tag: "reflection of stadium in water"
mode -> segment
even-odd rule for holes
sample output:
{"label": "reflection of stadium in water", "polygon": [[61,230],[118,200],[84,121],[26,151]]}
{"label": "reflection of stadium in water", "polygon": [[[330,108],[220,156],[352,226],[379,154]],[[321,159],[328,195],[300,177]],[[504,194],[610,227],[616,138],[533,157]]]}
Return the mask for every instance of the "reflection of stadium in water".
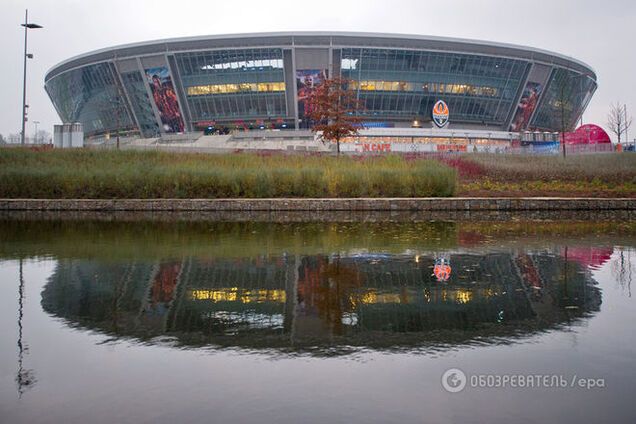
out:
{"label": "reflection of stadium in water", "polygon": [[299,348],[329,346],[358,346],[376,348],[390,348],[467,343],[479,337],[479,342],[511,340],[538,330],[553,328],[599,310],[601,295],[585,266],[553,253],[468,252],[451,254],[452,274],[447,282],[439,283],[433,273],[435,255],[377,255],[260,257],[248,259],[210,259],[190,258],[180,261],[117,263],[79,260],[61,260],[42,294],[42,304],[47,312],[66,319],[71,325],[103,331],[114,336],[130,336],[149,341],[160,336],[173,338],[183,345],[213,345],[255,348]]}

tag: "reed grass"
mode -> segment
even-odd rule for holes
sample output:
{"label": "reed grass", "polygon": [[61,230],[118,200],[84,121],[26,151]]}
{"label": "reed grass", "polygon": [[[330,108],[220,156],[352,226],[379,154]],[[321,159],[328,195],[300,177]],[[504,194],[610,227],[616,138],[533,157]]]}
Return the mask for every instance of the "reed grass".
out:
{"label": "reed grass", "polygon": [[495,180],[512,182],[557,180],[562,181],[580,181],[589,182],[596,181],[614,183],[636,182],[636,154],[630,153],[598,153],[600,154],[570,155],[565,158],[559,155],[553,156],[517,155],[475,154],[465,155],[464,158],[481,166],[488,177]]}
{"label": "reed grass", "polygon": [[433,160],[407,160],[398,156],[363,158],[320,156],[234,154],[220,155],[127,151],[63,150],[36,152],[24,149],[0,149],[0,198],[224,198],[319,197],[445,197],[454,195],[456,184],[456,171],[450,167]]}

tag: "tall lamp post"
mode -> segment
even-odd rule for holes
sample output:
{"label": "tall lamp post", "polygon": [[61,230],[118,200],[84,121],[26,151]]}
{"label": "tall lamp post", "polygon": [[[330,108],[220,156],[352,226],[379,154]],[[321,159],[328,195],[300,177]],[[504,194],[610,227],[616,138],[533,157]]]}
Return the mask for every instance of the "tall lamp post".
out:
{"label": "tall lamp post", "polygon": [[29,29],[38,29],[43,27],[37,24],[28,22],[28,10],[26,10],[25,15],[25,20],[24,24],[20,24],[25,28],[24,41],[24,61],[23,88],[22,116],[21,139],[21,144],[24,145],[25,143],[25,127],[27,119],[27,115],[26,110],[28,106],[26,104],[26,87],[27,65],[27,59],[33,58],[33,55],[27,52],[27,35]]}

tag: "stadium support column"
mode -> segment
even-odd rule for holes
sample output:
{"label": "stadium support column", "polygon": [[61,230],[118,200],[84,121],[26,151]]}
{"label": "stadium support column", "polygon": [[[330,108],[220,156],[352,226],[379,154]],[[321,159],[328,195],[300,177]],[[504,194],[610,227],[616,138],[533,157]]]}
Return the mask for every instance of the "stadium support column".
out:
{"label": "stadium support column", "polygon": [[292,50],[286,48],[283,52],[283,63],[285,87],[286,119],[293,119],[295,122],[294,128],[297,128],[297,114],[295,102],[295,79],[293,61],[293,55]]}
{"label": "stadium support column", "polygon": [[288,115],[294,118],[294,127],[297,131],[299,128],[298,101],[296,75],[296,70],[295,47],[291,47],[293,49],[284,51],[284,65],[286,80],[286,99],[288,106]]}

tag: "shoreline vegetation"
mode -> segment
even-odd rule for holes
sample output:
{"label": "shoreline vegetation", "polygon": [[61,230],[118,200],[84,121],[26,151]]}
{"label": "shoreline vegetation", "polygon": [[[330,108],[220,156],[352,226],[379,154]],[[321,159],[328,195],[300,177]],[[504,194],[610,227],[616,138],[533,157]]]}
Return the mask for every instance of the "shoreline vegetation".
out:
{"label": "shoreline vegetation", "polygon": [[456,192],[457,171],[452,167],[430,159],[409,160],[398,155],[368,158],[271,154],[234,154],[216,155],[189,153],[146,152],[132,151],[64,150],[36,152],[25,149],[0,149],[0,198],[132,199],[172,198],[177,199],[200,198],[280,198],[422,197],[452,197]]}
{"label": "shoreline vegetation", "polygon": [[471,154],[445,161],[458,170],[459,179],[456,196],[475,197],[600,197],[604,198],[627,197],[636,197],[636,154],[626,153],[604,153],[571,155],[564,158],[560,155],[552,156],[499,155],[491,154]]}
{"label": "shoreline vegetation", "polygon": [[629,153],[596,154],[569,156],[533,156],[474,154],[431,156],[392,155],[368,157],[357,156],[291,155],[275,152],[270,153],[208,154],[131,151],[73,150],[35,151],[27,149],[0,149],[0,199],[133,199],[310,198],[469,197],[636,197],[636,155]]}

